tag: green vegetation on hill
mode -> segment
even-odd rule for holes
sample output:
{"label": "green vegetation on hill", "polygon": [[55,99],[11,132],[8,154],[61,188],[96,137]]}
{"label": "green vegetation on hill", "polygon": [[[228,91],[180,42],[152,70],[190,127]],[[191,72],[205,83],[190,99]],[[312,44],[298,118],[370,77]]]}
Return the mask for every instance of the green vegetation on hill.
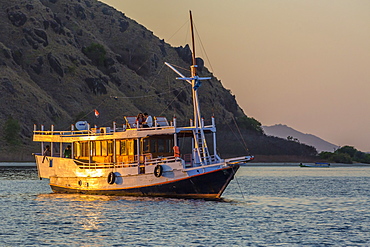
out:
{"label": "green vegetation on hill", "polygon": [[262,134],[263,132],[262,126],[260,122],[252,117],[243,116],[239,118],[238,121],[237,121],[240,128],[254,131],[257,133]]}
{"label": "green vegetation on hill", "polygon": [[12,146],[16,146],[20,144],[21,144],[21,140],[20,135],[21,128],[19,122],[11,117],[9,117],[6,121],[4,125],[4,138],[7,144],[11,145]]}
{"label": "green vegetation on hill", "polygon": [[106,56],[106,51],[103,45],[94,43],[91,43],[90,46],[86,47],[83,48],[82,51],[96,66],[103,66],[106,59],[105,54]]}
{"label": "green vegetation on hill", "polygon": [[353,147],[351,146],[344,146],[334,151],[336,152],[322,152],[319,154],[320,158],[327,160],[331,162],[340,163],[351,164],[354,162],[365,163],[370,164],[370,154],[359,151]]}

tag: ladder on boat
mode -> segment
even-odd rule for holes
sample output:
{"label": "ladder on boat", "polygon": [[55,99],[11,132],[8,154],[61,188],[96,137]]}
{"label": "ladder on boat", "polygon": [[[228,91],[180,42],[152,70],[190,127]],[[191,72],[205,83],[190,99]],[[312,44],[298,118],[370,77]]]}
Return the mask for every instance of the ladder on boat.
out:
{"label": "ladder on boat", "polygon": [[205,165],[210,164],[210,157],[208,149],[203,131],[199,131],[201,132],[196,132],[194,133],[195,135],[196,146],[198,153],[200,161]]}

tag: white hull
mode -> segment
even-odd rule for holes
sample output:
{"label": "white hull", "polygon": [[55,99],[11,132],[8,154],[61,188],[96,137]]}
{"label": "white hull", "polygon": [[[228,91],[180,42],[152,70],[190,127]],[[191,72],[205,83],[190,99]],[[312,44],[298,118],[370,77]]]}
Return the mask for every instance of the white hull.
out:
{"label": "white hull", "polygon": [[[69,193],[101,194],[114,195],[151,196],[162,196],[188,198],[206,198],[215,199],[219,198],[228,184],[233,178],[240,165],[230,166],[223,162],[206,166],[189,168],[183,169],[184,161],[180,159],[165,160],[152,165],[146,165],[144,170],[140,170],[136,164],[116,166],[108,165],[102,166],[91,164],[90,168],[76,164],[75,160],[66,158],[54,157],[46,157],[36,155],[36,160],[39,172],[39,177],[50,178],[50,185],[54,192]],[[154,170],[157,165],[163,166],[163,172],[160,177],[155,177]],[[108,176],[112,171],[115,175],[115,182],[110,185]]]}

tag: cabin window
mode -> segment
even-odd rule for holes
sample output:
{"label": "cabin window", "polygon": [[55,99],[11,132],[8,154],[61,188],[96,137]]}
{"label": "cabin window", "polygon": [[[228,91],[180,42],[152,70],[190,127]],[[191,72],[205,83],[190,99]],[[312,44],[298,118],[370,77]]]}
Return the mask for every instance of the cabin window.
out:
{"label": "cabin window", "polygon": [[148,138],[148,140],[146,139],[143,140],[143,153],[148,153],[148,152],[152,153],[155,157],[158,155],[169,155],[174,152],[173,151],[172,148],[173,148],[173,144],[174,140],[166,137],[167,138],[160,138],[156,139]]}
{"label": "cabin window", "polygon": [[143,153],[149,153],[150,151],[149,139],[148,138],[144,138],[146,139],[143,139]]}
{"label": "cabin window", "polygon": [[121,142],[120,140],[120,154],[123,155],[127,155],[127,145],[126,140],[122,140]]}
{"label": "cabin window", "polygon": [[116,145],[115,143],[116,147],[116,155],[121,155],[120,148],[121,141],[120,143],[120,141],[116,141]]}
{"label": "cabin window", "polygon": [[170,153],[172,152],[172,141],[174,140],[170,139],[166,139],[165,142],[165,152]]}
{"label": "cabin window", "polygon": [[157,144],[156,146],[157,143],[155,139],[151,139],[150,142],[150,152],[152,153],[156,153],[157,151]]}
{"label": "cabin window", "polygon": [[81,146],[79,142],[76,142],[72,145],[74,145],[74,156],[79,156],[77,157],[82,156],[81,153]]}
{"label": "cabin window", "polygon": [[128,155],[134,155],[134,149],[135,151],[134,146],[134,140],[128,140],[127,143],[127,151]]}
{"label": "cabin window", "polygon": [[165,152],[165,140],[163,139],[158,139],[158,153],[162,153]]}
{"label": "cabin window", "polygon": [[101,141],[101,156],[107,156],[108,154],[107,150],[108,151],[107,141]]}
{"label": "cabin window", "polygon": [[108,146],[107,147],[108,155],[113,155],[113,141],[108,141],[107,144]]}
{"label": "cabin window", "polygon": [[81,145],[81,156],[86,157],[90,156],[89,155],[88,148],[88,142],[82,142]]}
{"label": "cabin window", "polygon": [[89,143],[87,142],[78,142],[74,143],[74,156],[83,157],[88,157],[89,155]]}
{"label": "cabin window", "polygon": [[84,149],[83,147],[84,152],[84,156],[86,157],[90,156],[90,149],[91,151],[90,146],[90,142],[85,142],[83,143]]}
{"label": "cabin window", "polygon": [[94,156],[95,155],[96,145],[96,144],[93,140],[91,143],[90,141],[90,145],[91,149],[90,147],[91,156]]}
{"label": "cabin window", "polygon": [[97,156],[101,156],[101,142],[100,141],[96,141],[95,144],[95,155]]}

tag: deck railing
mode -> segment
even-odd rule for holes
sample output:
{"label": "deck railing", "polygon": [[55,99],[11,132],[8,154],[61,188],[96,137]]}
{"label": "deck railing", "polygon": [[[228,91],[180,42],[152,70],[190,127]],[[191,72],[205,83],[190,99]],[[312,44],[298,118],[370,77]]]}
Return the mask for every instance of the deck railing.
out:
{"label": "deck railing", "polygon": [[[172,156],[153,158],[150,156],[141,155],[142,162],[138,163],[138,157],[139,156],[135,155],[135,159],[130,163],[124,162],[98,162],[85,160],[73,159],[77,166],[78,165],[80,169],[96,169],[119,168],[129,167],[148,166],[162,164],[171,163],[176,161],[183,160],[186,168],[192,167],[193,165],[192,154],[184,154],[181,158]],[[210,155],[210,160],[211,164],[219,162],[219,158],[214,155]],[[50,157],[60,158],[60,153],[56,153],[51,156],[47,156]],[[43,155],[40,153],[36,153],[33,155]]]}
{"label": "deck railing", "polygon": [[73,161],[78,165],[80,169],[97,169],[118,168],[131,167],[148,166],[173,162],[180,160],[181,159],[173,156],[168,157],[151,159],[146,161],[145,163],[137,163],[137,160],[133,163],[116,162],[116,163],[111,162],[107,163],[89,162],[85,160],[79,160],[77,159]]}
{"label": "deck railing", "polygon": [[[70,131],[72,130],[65,131],[45,130],[35,130],[33,131],[34,135],[58,135],[63,137],[80,136],[88,136],[95,135],[93,136],[100,135],[112,135],[116,132],[124,132],[130,129],[122,128],[117,128],[116,130],[112,130],[105,132],[96,131],[90,130],[86,130],[80,131],[76,130]],[[142,128],[132,128],[138,131],[158,130],[162,129],[175,128],[172,126],[158,126],[160,127]]]}

